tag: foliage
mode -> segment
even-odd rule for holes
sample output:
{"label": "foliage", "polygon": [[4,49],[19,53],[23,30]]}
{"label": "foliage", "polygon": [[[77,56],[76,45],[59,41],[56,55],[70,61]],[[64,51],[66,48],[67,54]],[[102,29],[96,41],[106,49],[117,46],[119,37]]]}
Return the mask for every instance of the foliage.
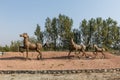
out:
{"label": "foliage", "polygon": [[94,19],[92,18],[88,21],[84,19],[80,25],[80,29],[82,34],[82,38],[83,38],[85,44],[87,45],[92,44],[96,44],[102,47],[103,46],[109,48],[114,48],[119,45],[116,44],[120,44],[120,37],[119,33],[120,35],[120,30],[118,26],[116,21],[110,18],[109,18],[105,20],[101,19],[103,18],[98,18]]}
{"label": "foliage", "polygon": [[82,39],[81,35],[81,31],[77,29],[73,29],[73,35],[74,39],[77,44],[81,44],[82,42],[82,40],[81,37]]}
{"label": "foliage", "polygon": [[22,43],[22,41],[18,41],[20,40],[16,41],[11,41],[10,50],[11,51],[15,51],[15,52],[19,51],[19,47]]}
{"label": "foliage", "polygon": [[37,38],[37,42],[43,43],[43,31],[42,33],[41,28],[38,23],[36,29],[34,33]]}
{"label": "foliage", "polygon": [[66,44],[65,41],[66,39],[70,39],[70,38],[72,34],[71,27],[72,29],[72,23],[73,23],[72,19],[71,19],[68,17],[64,15],[59,14],[61,15],[57,16],[59,17],[57,18],[54,17],[53,19],[47,18],[45,24],[45,31],[47,35],[48,33],[47,37],[48,35],[48,39],[46,39],[50,41],[49,42],[54,44],[54,47],[53,47],[55,51],[57,48],[57,47],[68,46],[64,44]]}
{"label": "foliage", "polygon": [[[45,23],[45,30],[43,31],[42,32],[41,27],[38,23],[36,28],[33,34],[37,37],[30,37],[30,41],[34,43],[38,42],[43,43],[41,44],[48,43],[49,45],[49,49],[47,50],[65,50],[69,49],[70,45],[70,39],[73,38],[74,38],[74,40],[77,44],[81,44],[82,43],[89,47],[89,45],[96,44],[100,47],[104,47],[108,49],[115,49],[119,50],[120,48],[120,25],[119,27],[117,22],[111,18],[110,17],[106,19],[102,19],[101,17],[96,18],[92,18],[89,20],[83,19],[80,23],[79,29],[72,29],[73,25],[73,20],[69,17],[68,16],[59,14],[58,17],[55,17],[51,18],[47,17]],[[5,47],[0,46],[0,50],[3,51],[18,51],[18,45],[23,45],[22,43],[24,42],[17,40],[19,41],[11,41],[11,45],[9,46],[3,46]]]}

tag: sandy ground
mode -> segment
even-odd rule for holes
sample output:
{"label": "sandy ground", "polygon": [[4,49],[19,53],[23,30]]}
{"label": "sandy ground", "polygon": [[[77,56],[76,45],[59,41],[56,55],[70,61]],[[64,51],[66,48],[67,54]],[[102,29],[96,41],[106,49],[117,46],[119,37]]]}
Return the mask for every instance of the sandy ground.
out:
{"label": "sandy ground", "polygon": [[[36,52],[30,52],[29,54],[29,58],[31,58],[31,60],[25,60],[25,53],[15,52],[6,52],[2,57],[0,54],[0,70],[63,70],[80,69],[103,69],[116,68],[120,68],[120,56],[116,56],[112,54],[108,53],[110,52],[105,52],[106,57],[105,59],[101,59],[102,56],[100,52],[96,58],[94,58],[92,52],[87,52],[87,54],[90,58],[81,57],[79,60],[77,57],[74,57],[74,52],[72,53],[71,54],[70,58],[67,57],[68,53],[69,52],[61,52],[49,51],[47,52],[42,52],[43,58],[42,60],[37,60],[36,57],[39,54]],[[0,74],[0,80],[120,80],[120,72],[112,72],[114,73],[108,72],[110,73],[106,72],[108,73],[88,73],[70,74]]]}
{"label": "sandy ground", "polygon": [[16,52],[7,52],[2,56],[0,56],[0,70],[63,70],[80,69],[103,69],[116,68],[120,68],[120,57],[118,56],[113,55],[108,52],[105,52],[106,57],[105,59],[101,59],[102,56],[100,52],[98,56],[96,57],[98,58],[93,58],[93,56],[92,52],[87,52],[87,55],[91,57],[89,58],[82,57],[79,59],[76,57],[74,57],[74,52],[71,53],[70,59],[68,59],[67,54],[68,56],[68,52],[61,52],[49,51],[47,52],[42,52],[43,58],[42,60],[37,60],[36,58],[38,54],[37,52],[29,52],[29,58],[31,58],[31,60],[25,60],[25,56],[26,58],[25,51],[24,53]]}

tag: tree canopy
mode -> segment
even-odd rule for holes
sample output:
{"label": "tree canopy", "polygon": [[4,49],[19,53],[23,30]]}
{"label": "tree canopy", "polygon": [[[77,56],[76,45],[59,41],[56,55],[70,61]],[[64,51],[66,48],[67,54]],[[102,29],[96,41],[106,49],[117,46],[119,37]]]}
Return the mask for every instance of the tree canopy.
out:
{"label": "tree canopy", "polygon": [[[117,22],[111,18],[110,17],[106,19],[102,19],[101,17],[96,18],[92,18],[89,20],[84,19],[81,21],[78,29],[74,28],[73,27],[73,22],[72,18],[69,17],[65,15],[59,14],[58,17],[55,17],[51,18],[47,17],[45,21],[45,26],[44,26],[41,27],[38,23],[34,32],[34,36],[35,34],[36,38],[31,37],[30,40],[33,42],[39,42],[43,44],[46,42],[47,42],[52,45],[52,50],[67,50],[69,47],[69,43],[71,38],[74,38],[74,40],[77,44],[81,44],[82,43],[86,45],[96,44],[100,46],[101,47],[105,47],[109,49],[120,49],[120,25],[119,27]],[[4,47],[0,46],[0,50],[3,51],[5,50],[10,51],[10,50],[15,51],[17,50],[16,47],[21,44],[22,41],[18,41],[20,40],[16,41],[12,41],[10,46],[6,46]],[[46,29],[43,31],[41,31],[41,28],[43,27]],[[11,49],[8,49],[9,48]]]}

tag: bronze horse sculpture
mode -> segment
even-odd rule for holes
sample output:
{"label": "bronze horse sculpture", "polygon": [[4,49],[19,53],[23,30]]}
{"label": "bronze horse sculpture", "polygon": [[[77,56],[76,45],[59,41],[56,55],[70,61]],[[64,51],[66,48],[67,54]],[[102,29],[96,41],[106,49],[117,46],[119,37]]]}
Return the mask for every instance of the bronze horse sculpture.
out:
{"label": "bronze horse sculpture", "polygon": [[[80,52],[84,53],[81,55],[84,56],[84,54],[86,58],[86,53],[85,52],[86,46],[82,44],[80,45],[76,44],[73,40],[73,38],[71,38],[70,45],[71,43],[68,55],[69,58],[71,52],[74,50],[75,50],[75,54],[76,56],[76,51],[79,51],[79,55],[80,53]],[[79,56],[77,57],[81,58]]]}
{"label": "bronze horse sculpture", "polygon": [[95,44],[93,45],[94,49],[94,50],[93,54],[95,55],[95,58],[98,54],[98,52],[101,52],[104,59],[105,57],[105,53],[104,55],[105,48],[100,48]]}
{"label": "bronze horse sculpture", "polygon": [[23,46],[18,47],[21,48],[22,48],[26,50],[26,59],[28,59],[28,54],[29,50],[35,50],[40,54],[37,55],[37,59],[42,59],[42,55],[41,51],[42,47],[42,44],[38,43],[34,43],[36,44],[30,42],[29,39],[29,37],[27,33],[22,33],[24,34],[20,34],[20,38],[21,37],[25,38],[23,40]]}

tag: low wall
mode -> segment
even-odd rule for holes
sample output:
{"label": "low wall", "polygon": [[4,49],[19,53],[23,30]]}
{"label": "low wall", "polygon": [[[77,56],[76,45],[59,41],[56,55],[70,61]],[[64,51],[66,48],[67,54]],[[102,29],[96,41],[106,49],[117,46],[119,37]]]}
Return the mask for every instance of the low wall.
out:
{"label": "low wall", "polygon": [[112,68],[110,69],[87,69],[81,70],[83,69],[79,70],[0,70],[0,74],[71,74],[84,73],[104,73],[111,72],[109,73],[116,72],[120,72],[120,68]]}

